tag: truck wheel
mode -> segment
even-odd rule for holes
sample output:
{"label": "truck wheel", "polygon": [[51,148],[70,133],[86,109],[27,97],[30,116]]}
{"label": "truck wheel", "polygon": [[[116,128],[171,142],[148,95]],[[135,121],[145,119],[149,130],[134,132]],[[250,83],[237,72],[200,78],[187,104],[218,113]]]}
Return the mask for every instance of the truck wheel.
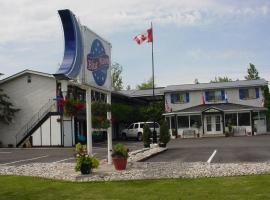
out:
{"label": "truck wheel", "polygon": [[142,141],[142,133],[138,133],[137,138],[138,141]]}

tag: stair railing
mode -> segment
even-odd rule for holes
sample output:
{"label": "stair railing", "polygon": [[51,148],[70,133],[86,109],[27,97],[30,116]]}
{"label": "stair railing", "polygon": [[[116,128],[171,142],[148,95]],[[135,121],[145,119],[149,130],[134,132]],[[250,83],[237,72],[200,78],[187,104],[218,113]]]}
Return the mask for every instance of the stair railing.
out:
{"label": "stair railing", "polygon": [[46,104],[42,106],[38,112],[34,114],[31,118],[19,131],[16,135],[15,137],[16,139],[16,146],[26,137],[31,130],[33,128],[38,124],[40,120],[41,120],[50,112],[57,112],[56,100],[50,99],[49,100]]}

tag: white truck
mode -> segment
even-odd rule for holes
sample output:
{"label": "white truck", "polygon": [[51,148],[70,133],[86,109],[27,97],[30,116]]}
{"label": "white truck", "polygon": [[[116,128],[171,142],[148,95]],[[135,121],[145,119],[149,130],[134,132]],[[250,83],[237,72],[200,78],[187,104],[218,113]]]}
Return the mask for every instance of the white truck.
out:
{"label": "white truck", "polygon": [[[135,138],[139,141],[142,141],[143,130],[144,124],[148,124],[148,125],[153,133],[154,129],[154,122],[135,122],[137,123],[133,123],[121,132],[121,136],[123,140],[127,140],[129,138]],[[155,130],[157,134],[157,137],[159,137],[160,131],[160,126],[156,121],[155,123]]]}

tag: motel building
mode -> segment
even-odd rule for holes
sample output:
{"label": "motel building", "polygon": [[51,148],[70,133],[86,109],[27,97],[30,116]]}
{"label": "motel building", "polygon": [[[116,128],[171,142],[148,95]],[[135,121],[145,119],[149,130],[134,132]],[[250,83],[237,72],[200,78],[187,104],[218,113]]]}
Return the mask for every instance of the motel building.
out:
{"label": "motel building", "polygon": [[258,80],[247,80],[216,83],[189,84],[183,85],[175,85],[167,86],[164,90],[165,108],[166,112],[164,115],[170,126],[171,135],[176,134],[182,137],[198,137],[220,135],[230,132],[235,136],[260,134],[267,132],[266,127],[266,119],[264,103],[263,86],[268,85],[268,82],[263,79]]}

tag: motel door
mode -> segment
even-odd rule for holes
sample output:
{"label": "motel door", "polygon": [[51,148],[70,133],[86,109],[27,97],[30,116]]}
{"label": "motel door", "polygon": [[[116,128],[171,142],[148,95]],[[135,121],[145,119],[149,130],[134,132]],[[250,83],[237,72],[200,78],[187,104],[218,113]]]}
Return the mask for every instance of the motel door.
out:
{"label": "motel door", "polygon": [[217,114],[215,115],[206,115],[205,118],[204,124],[205,129],[205,133],[208,134],[219,134],[223,133],[222,126],[222,120],[221,115]]}

